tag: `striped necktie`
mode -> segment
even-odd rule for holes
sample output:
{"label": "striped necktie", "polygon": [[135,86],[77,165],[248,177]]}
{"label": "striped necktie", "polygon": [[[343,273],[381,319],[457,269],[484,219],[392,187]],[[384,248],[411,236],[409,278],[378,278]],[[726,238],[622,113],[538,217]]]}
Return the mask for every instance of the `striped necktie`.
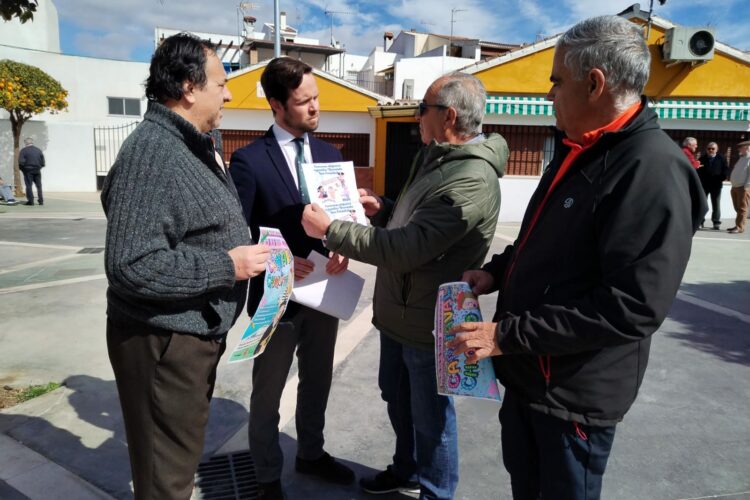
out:
{"label": "striped necktie", "polygon": [[295,164],[299,186],[299,190],[301,198],[303,204],[310,204],[310,199],[306,186],[304,172],[301,165],[306,162],[304,155],[304,137],[300,137],[293,140],[295,145],[297,154],[296,153]]}

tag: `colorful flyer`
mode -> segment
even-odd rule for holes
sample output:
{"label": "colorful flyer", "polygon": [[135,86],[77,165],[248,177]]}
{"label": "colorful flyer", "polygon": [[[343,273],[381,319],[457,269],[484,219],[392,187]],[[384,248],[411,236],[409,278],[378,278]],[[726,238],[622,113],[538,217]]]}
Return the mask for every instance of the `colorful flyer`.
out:
{"label": "colorful flyer", "polygon": [[229,356],[229,363],[241,362],[255,357],[263,353],[285,311],[292,292],[294,278],[293,257],[283,237],[278,229],[272,228],[260,227],[259,243],[265,244],[270,247],[271,253],[266,263],[266,270],[264,284],[264,292],[254,316],[239,342]]}
{"label": "colorful flyer", "polygon": [[311,203],[315,203],[322,207],[333,220],[344,220],[356,222],[365,225],[369,224],[360,201],[354,171],[353,161],[347,162],[302,164],[305,180]]}
{"label": "colorful flyer", "polygon": [[451,340],[456,336],[449,333],[454,326],[466,322],[481,322],[482,318],[477,299],[466,282],[443,283],[439,288],[435,314],[435,350],[438,393],[449,396],[466,396],[501,401],[500,394],[492,363],[488,357],[474,364],[467,364],[465,354],[455,355],[453,350],[445,346],[446,342]]}

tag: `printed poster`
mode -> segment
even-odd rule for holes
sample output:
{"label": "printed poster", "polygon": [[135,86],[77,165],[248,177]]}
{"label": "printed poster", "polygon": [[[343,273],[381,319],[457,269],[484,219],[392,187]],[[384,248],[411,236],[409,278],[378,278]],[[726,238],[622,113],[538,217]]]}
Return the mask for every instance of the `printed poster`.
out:
{"label": "printed poster", "polygon": [[368,222],[363,207],[359,201],[359,197],[354,170],[353,162],[322,163],[302,164],[307,189],[312,203],[316,203],[324,209],[331,219],[353,221],[367,226]]}
{"label": "printed poster", "polygon": [[443,283],[439,288],[435,314],[435,347],[437,382],[437,393],[448,396],[466,396],[501,401],[499,389],[491,360],[487,357],[474,364],[467,364],[465,354],[455,355],[452,349],[447,347],[446,342],[451,340],[456,336],[448,333],[454,326],[466,322],[481,322],[482,318],[477,299],[466,282]]}
{"label": "printed poster", "polygon": [[263,353],[285,311],[292,292],[294,277],[292,254],[279,230],[274,228],[260,227],[259,243],[263,243],[270,247],[271,253],[266,263],[266,271],[264,283],[264,292],[258,307],[248,327],[229,357],[229,363],[241,362],[255,357]]}

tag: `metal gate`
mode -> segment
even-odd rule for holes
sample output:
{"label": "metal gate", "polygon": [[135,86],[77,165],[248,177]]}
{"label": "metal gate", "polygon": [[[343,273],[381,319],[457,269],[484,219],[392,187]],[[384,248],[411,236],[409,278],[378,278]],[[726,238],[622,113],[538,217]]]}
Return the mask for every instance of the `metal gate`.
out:
{"label": "metal gate", "polygon": [[94,131],[95,164],[97,180],[97,186],[100,190],[104,179],[112,166],[124,141],[140,122],[136,121],[122,125],[95,127]]}

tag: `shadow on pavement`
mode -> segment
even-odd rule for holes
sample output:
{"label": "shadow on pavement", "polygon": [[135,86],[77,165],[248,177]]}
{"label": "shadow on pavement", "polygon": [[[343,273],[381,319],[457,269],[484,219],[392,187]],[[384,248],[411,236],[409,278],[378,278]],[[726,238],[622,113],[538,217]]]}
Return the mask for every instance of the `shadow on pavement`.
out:
{"label": "shadow on pavement", "polygon": [[[706,353],[711,354],[724,361],[749,366],[750,362],[750,326],[742,321],[721,315],[721,321],[717,320],[717,314],[698,306],[678,307],[673,306],[669,314],[671,319],[686,326],[685,331],[671,332],[667,335],[685,342]],[[750,281],[732,281],[727,283],[683,284],[681,289],[691,295],[721,305],[721,301],[715,298],[725,296],[738,297],[744,295],[750,296]],[[737,311],[747,315],[747,311]]]}
{"label": "shadow on pavement", "polygon": [[[46,411],[29,411],[39,416],[22,414],[24,406],[17,407],[13,413],[0,413],[0,431],[94,485],[118,499],[132,499],[130,468],[123,422],[115,382],[86,375],[73,375],[63,381],[65,387],[44,396],[54,405],[69,405],[68,409],[55,408],[48,414],[53,416],[52,423],[45,418]],[[247,418],[247,412],[243,406],[230,400],[214,397],[211,406],[204,457],[210,455],[232,436]],[[67,402],[64,396],[55,396],[59,391],[67,391]]]}

